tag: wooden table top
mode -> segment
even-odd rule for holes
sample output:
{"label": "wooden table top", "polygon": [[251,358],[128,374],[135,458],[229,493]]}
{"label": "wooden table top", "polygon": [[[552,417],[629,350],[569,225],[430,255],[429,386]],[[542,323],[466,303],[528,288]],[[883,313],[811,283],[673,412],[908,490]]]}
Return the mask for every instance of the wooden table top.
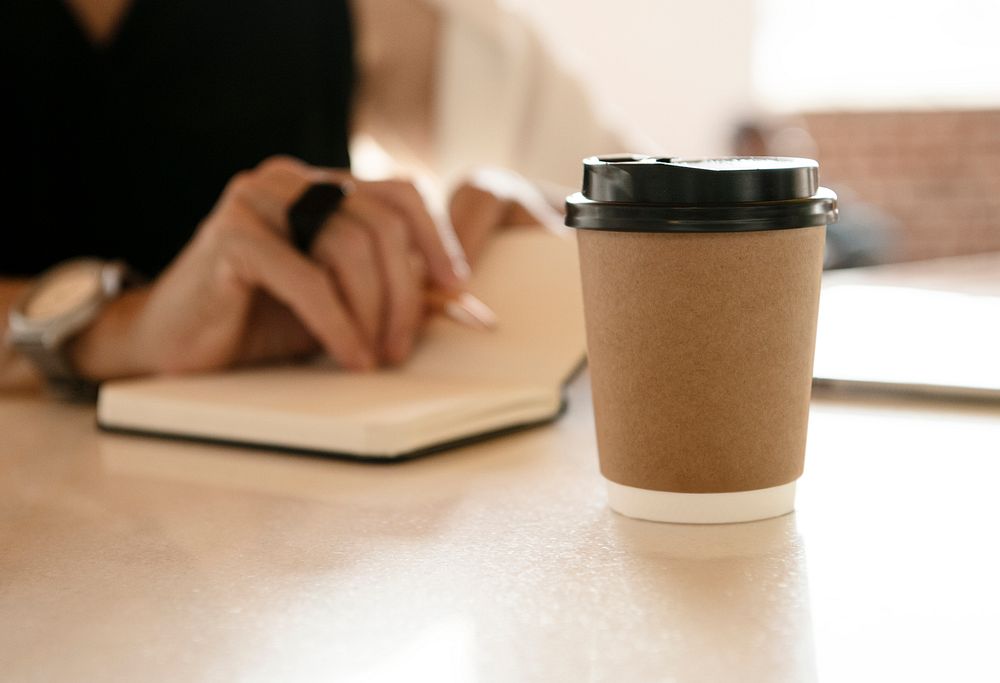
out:
{"label": "wooden table top", "polygon": [[1000,609],[1000,495],[1000,407],[900,400],[813,400],[806,465],[795,514],[763,522],[701,527],[634,521],[609,511],[597,465],[587,375],[571,385],[569,412],[554,425],[406,463],[379,465],[99,433],[90,407],[60,404],[31,393],[0,396],[0,679],[15,681],[684,681],[983,681],[1000,679],[995,647]]}

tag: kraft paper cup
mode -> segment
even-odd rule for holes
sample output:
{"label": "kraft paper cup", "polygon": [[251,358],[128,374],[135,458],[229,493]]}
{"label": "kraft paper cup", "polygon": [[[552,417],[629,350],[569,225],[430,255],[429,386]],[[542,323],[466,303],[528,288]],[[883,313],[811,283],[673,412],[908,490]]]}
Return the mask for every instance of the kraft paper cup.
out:
{"label": "kraft paper cup", "polygon": [[797,159],[683,160],[618,157],[589,159],[584,191],[568,199],[567,225],[577,228],[600,469],[607,482],[609,506],[628,517],[680,523],[722,523],[750,521],[783,515],[794,508],[795,483],[803,470],[825,227],[835,216],[835,195],[817,186],[815,162]]}

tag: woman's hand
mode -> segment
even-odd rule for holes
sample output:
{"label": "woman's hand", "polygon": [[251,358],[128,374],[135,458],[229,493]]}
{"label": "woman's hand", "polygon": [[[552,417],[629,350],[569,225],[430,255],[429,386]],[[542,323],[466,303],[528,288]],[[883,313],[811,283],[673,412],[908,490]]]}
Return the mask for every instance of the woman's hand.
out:
{"label": "woman's hand", "polygon": [[520,226],[539,226],[551,229],[559,229],[563,222],[561,214],[552,207],[534,185],[515,173],[498,169],[483,169],[472,175],[453,191],[449,204],[449,212],[452,225],[469,263],[475,264],[496,231],[505,227]]}
{"label": "woman's hand", "polygon": [[[356,182],[344,171],[314,168],[291,158],[275,157],[234,178],[190,242],[151,287],[132,292],[113,303],[73,345],[72,358],[82,375],[97,379],[128,375],[198,371],[301,355],[321,348],[346,369],[367,370],[381,363],[400,363],[408,356],[423,318],[426,286],[458,291],[469,271],[455,237],[440,234],[413,185],[401,182]],[[352,182],[354,187],[317,235],[309,255],[299,253],[288,241],[287,210],[310,184],[320,182]]]}

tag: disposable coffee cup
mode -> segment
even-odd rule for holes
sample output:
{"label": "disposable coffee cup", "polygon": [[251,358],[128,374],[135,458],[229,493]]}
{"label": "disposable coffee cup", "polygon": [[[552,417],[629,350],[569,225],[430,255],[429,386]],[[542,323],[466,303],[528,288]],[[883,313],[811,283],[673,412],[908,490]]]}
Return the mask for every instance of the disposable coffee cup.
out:
{"label": "disposable coffee cup", "polygon": [[567,225],[577,229],[600,470],[607,482],[609,506],[628,517],[679,523],[722,523],[750,521],[783,515],[794,509],[795,485],[803,470],[824,243],[826,225],[836,220],[836,194],[818,185],[818,164],[808,159],[768,157],[699,159],[618,156],[586,158],[582,191],[567,198]]}

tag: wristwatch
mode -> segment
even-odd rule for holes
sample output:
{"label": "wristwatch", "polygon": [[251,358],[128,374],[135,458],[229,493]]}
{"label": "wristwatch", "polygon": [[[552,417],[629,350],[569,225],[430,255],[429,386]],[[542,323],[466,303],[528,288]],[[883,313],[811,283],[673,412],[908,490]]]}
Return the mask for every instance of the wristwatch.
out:
{"label": "wristwatch", "polygon": [[90,258],[81,258],[64,262],[44,272],[15,303],[8,313],[8,343],[32,362],[47,381],[51,389],[60,397],[77,400],[96,398],[97,383],[81,378],[72,365],[67,354],[67,344],[92,323],[108,303],[118,297],[125,287],[128,270],[124,263]]}

